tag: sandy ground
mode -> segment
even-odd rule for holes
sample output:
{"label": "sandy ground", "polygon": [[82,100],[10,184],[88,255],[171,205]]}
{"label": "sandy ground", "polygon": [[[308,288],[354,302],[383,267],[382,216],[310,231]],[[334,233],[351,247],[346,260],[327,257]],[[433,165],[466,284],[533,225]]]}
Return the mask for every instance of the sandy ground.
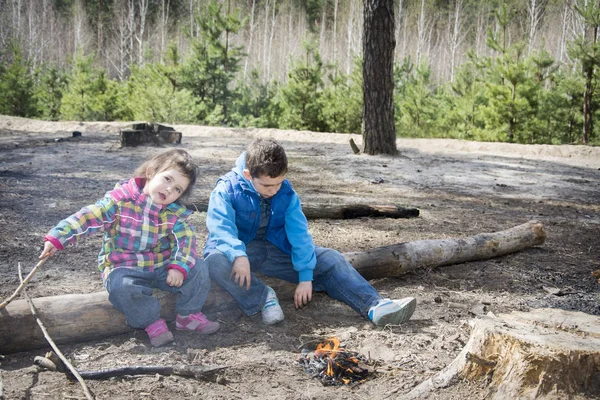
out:
{"label": "sandy ground", "polygon": [[[309,307],[296,311],[288,290],[280,296],[286,319],[280,325],[265,327],[258,316],[247,318],[237,311],[207,310],[208,315],[222,321],[222,331],[208,338],[177,332],[175,345],[159,349],[151,348],[144,333],[138,331],[97,341],[68,344],[60,347],[78,369],[89,370],[132,365],[185,365],[226,366],[217,379],[199,380],[173,376],[135,376],[87,383],[97,399],[163,399],[167,398],[240,399],[377,399],[400,398],[423,380],[434,375],[455,358],[470,336],[469,321],[486,312],[501,313],[549,307],[600,315],[600,285],[590,272],[600,269],[600,147],[524,145],[447,140],[399,139],[400,157],[354,155],[347,141],[352,137],[360,144],[361,136],[276,130],[214,128],[187,125],[174,127],[183,133],[182,146],[198,158],[202,171],[193,199],[206,200],[217,178],[232,167],[235,159],[254,136],[274,137],[285,146],[291,163],[289,177],[304,203],[397,204],[421,209],[419,218],[395,219],[310,220],[310,229],[317,244],[345,252],[362,251],[382,246],[425,239],[459,238],[508,229],[531,220],[543,222],[548,237],[544,244],[502,257],[437,268],[422,268],[399,277],[375,279],[371,283],[387,298],[414,296],[419,304],[412,320],[401,326],[374,327],[343,304],[317,293]],[[17,263],[21,263],[27,273],[37,262],[44,234],[59,220],[102,197],[118,180],[128,177],[144,159],[162,149],[155,147],[119,148],[119,129],[130,125],[122,123],[53,123],[0,116],[0,300],[10,296],[18,286]],[[36,297],[74,293],[90,293],[103,290],[95,263],[101,237],[94,237],[48,261],[28,286],[29,296]],[[67,380],[62,374],[38,370],[32,366],[33,357],[44,354],[47,348],[4,355],[0,369],[6,399],[84,399],[80,386]],[[341,386],[324,386],[295,362],[301,354],[323,338],[337,336],[345,348],[378,361],[377,369],[365,383]],[[461,382],[433,393],[430,398],[441,399],[485,398],[490,393],[483,382]],[[204,244],[204,213],[193,214],[200,247]],[[581,398],[600,398],[600,392],[580,393]],[[82,131],[82,138],[71,139],[72,131]]]}

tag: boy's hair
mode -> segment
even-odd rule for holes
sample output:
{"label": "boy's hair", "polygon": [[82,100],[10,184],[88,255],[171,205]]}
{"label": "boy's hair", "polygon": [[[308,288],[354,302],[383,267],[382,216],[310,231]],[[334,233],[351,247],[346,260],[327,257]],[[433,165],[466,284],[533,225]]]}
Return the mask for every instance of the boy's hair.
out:
{"label": "boy's hair", "polygon": [[198,171],[198,167],[189,153],[182,149],[170,149],[156,155],[139,166],[134,173],[134,177],[150,178],[161,172],[172,169],[177,170],[189,179],[189,185],[180,197],[180,199],[189,195],[192,191],[197,179]]}
{"label": "boy's hair", "polygon": [[274,178],[281,176],[287,173],[288,169],[288,163],[286,154],[283,148],[278,142],[273,139],[266,139],[258,138],[251,142],[247,148],[246,159],[246,167],[254,179],[265,175]]}

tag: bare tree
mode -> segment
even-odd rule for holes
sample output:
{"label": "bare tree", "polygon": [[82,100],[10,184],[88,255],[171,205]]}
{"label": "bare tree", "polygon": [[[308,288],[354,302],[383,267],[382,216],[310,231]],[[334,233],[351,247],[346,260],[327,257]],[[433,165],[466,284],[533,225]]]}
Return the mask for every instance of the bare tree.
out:
{"label": "bare tree", "polygon": [[246,52],[248,55],[245,59],[244,67],[243,72],[243,79],[246,79],[248,63],[250,57],[249,56],[251,52],[252,47],[255,28],[255,24],[254,20],[255,16],[255,12],[256,0],[248,0],[251,4],[250,14],[249,29],[249,36],[247,48]]}
{"label": "bare tree", "polygon": [[[348,13],[347,30],[347,48],[346,57],[347,61],[346,68],[346,73],[349,74],[353,66],[353,61],[352,61],[354,54],[358,53],[360,48],[359,41],[355,37],[355,27],[363,25],[355,22],[359,20],[358,14],[360,12],[357,9],[355,1],[351,0],[350,3],[350,8]],[[360,33],[358,36],[359,37],[363,36]]]}
{"label": "bare tree", "polygon": [[333,55],[332,57],[335,62],[337,59],[337,26],[338,10],[338,6],[339,0],[335,0],[334,5],[334,10],[333,31]]}
{"label": "bare tree", "polygon": [[529,16],[529,25],[528,48],[528,54],[531,54],[535,44],[535,40],[537,35],[538,27],[545,13],[544,8],[547,0],[528,0],[527,4],[527,8]]}
{"label": "bare tree", "polygon": [[450,60],[451,64],[450,77],[450,81],[453,82],[455,73],[457,53],[459,49],[466,37],[467,33],[464,28],[465,20],[462,14],[462,8],[463,0],[455,0],[453,18],[451,22],[452,30],[450,44]]}
{"label": "bare tree", "polygon": [[427,27],[425,17],[425,0],[421,0],[421,7],[418,22],[418,37],[416,55],[416,61],[418,65],[421,61],[424,50],[423,50],[426,45],[427,37]]}
{"label": "bare tree", "polygon": [[136,40],[138,43],[138,64],[143,66],[144,62],[144,34],[146,26],[146,19],[148,14],[149,4],[150,0],[138,0],[139,8],[139,22],[138,29],[135,36]]}
{"label": "bare tree", "polygon": [[363,70],[364,85],[363,90],[363,136],[364,152],[371,155],[378,154],[397,154],[393,99],[393,59],[395,44],[394,17],[393,0],[364,0]]}
{"label": "bare tree", "polygon": [[268,50],[267,67],[267,73],[266,77],[269,82],[271,79],[271,63],[272,57],[273,39],[276,31],[277,11],[277,0],[273,0],[272,12],[270,33]]}
{"label": "bare tree", "polygon": [[161,2],[161,6],[160,21],[161,25],[160,30],[161,30],[160,45],[160,59],[162,63],[164,53],[166,48],[166,42],[168,33],[169,19],[170,0],[166,0]]}
{"label": "bare tree", "polygon": [[113,8],[111,21],[112,23],[111,30],[113,33],[111,36],[110,50],[106,56],[108,60],[114,69],[118,78],[122,80],[127,77],[131,63],[133,60],[132,50],[133,52],[134,20],[134,5],[133,0],[122,0]]}
{"label": "bare tree", "polygon": [[397,36],[396,43],[401,45],[400,49],[396,48],[396,54],[398,58],[402,59],[405,57],[406,53],[407,40],[406,39],[407,34],[406,19],[404,13],[404,0],[399,0],[397,8],[398,10],[396,18],[397,19],[396,28],[397,26],[396,38]]}

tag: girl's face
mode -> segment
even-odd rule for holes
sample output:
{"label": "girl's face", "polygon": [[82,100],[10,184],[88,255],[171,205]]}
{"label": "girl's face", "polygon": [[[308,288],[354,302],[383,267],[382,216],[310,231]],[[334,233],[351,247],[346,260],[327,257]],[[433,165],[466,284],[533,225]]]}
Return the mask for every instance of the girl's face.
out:
{"label": "girl's face", "polygon": [[180,171],[173,169],[160,172],[149,178],[146,182],[143,193],[150,197],[154,203],[162,205],[167,205],[177,201],[187,188],[190,182],[189,178],[181,173]]}

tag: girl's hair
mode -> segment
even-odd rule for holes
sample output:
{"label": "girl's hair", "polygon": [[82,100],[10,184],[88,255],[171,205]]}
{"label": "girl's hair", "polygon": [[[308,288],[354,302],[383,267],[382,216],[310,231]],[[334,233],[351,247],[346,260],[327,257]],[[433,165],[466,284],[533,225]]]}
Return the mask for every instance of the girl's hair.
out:
{"label": "girl's hair", "polygon": [[286,154],[283,148],[278,142],[273,139],[263,139],[259,138],[251,142],[247,149],[246,158],[246,167],[254,179],[265,175],[274,178],[284,175],[288,170],[288,163]]}
{"label": "girl's hair", "polygon": [[189,153],[182,149],[170,149],[156,155],[145,162],[134,171],[134,176],[150,179],[159,173],[167,170],[174,169],[181,173],[189,179],[189,185],[180,197],[180,199],[189,195],[192,191],[197,179],[198,167]]}

